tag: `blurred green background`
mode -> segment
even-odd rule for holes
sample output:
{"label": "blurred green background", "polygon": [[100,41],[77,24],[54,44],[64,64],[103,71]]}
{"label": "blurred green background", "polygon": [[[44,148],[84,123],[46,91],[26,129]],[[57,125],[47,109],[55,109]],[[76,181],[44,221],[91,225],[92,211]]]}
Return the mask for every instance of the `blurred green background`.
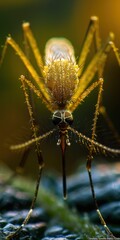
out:
{"label": "blurred green background", "polygon": [[[120,0],[114,0],[99,1],[77,0],[13,0],[0,0],[0,46],[4,45],[5,39],[8,34],[11,34],[12,36],[19,44],[23,49],[23,37],[21,25],[24,21],[29,21],[33,32],[37,40],[40,51],[44,56],[44,47],[47,40],[52,37],[66,37],[71,41],[75,49],[76,57],[79,57],[82,42],[89,22],[90,16],[97,15],[100,21],[100,31],[102,42],[106,40],[110,31],[113,31],[115,35],[115,44],[120,50]],[[9,150],[9,145],[23,142],[30,138],[30,129],[28,113],[26,107],[24,97],[18,79],[21,74],[25,74],[26,70],[20,60],[12,49],[9,46],[2,66],[0,69],[0,141],[1,161],[7,163],[10,167],[15,168],[21,158],[22,152],[12,153]],[[120,133],[120,71],[117,62],[113,53],[111,52],[109,56],[105,70],[104,79],[105,77],[103,98],[109,114],[117,129]],[[53,169],[51,168],[60,169],[60,149],[56,145],[57,139],[57,135],[43,141],[42,148],[47,169]],[[91,126],[88,117],[90,115],[91,107],[89,106],[94,105],[93,95],[87,99],[87,100],[75,114],[75,123],[77,128],[86,133]],[[37,117],[40,123],[41,132],[45,132],[52,128],[51,115],[46,109],[44,105],[37,101]],[[72,136],[72,142],[71,147],[68,151],[67,156],[67,164],[70,171],[77,166],[80,160],[81,152],[79,145],[75,144],[76,139]],[[29,157],[26,168],[30,174],[30,172],[36,172],[36,163],[34,153]]]}

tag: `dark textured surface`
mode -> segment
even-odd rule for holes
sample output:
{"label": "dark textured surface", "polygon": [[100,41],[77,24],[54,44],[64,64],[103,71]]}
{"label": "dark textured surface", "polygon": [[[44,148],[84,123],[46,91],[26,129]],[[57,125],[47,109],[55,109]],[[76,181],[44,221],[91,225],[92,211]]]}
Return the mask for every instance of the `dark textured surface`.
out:
{"label": "dark textured surface", "polygon": [[[92,169],[94,186],[95,191],[99,208],[106,222],[112,231],[115,235],[120,236],[120,178],[119,167],[118,169],[114,169],[114,165],[107,169],[106,166],[105,166],[101,164],[100,167]],[[77,174],[73,176],[71,176],[68,180],[68,194],[69,192],[68,204],[72,207],[76,207],[78,211],[82,213],[86,212],[89,216],[91,221],[95,223],[100,224],[100,221],[96,212],[94,209],[94,203],[92,197],[89,181],[87,172],[84,171],[80,173],[82,174]]]}
{"label": "dark textured surface", "polygon": [[[101,168],[93,168],[93,178],[95,190],[97,197],[98,202],[101,211],[108,225],[112,231],[117,237],[120,236],[120,175],[117,170],[106,171]],[[56,239],[60,240],[64,240],[68,239],[77,240],[83,239],[81,236],[73,231],[68,230],[67,228],[61,225],[57,218],[57,211],[55,214],[55,219],[49,215],[47,211],[41,205],[37,203],[35,208],[29,221],[21,231],[18,237],[13,239],[28,240],[26,239],[35,240],[52,240]],[[6,186],[1,186],[0,203],[0,240],[4,240],[6,236],[10,233],[15,231],[22,223],[26,216],[28,212],[32,198],[28,193],[16,189],[9,185],[4,185]],[[67,203],[70,209],[74,209],[75,213],[77,209],[77,211],[84,217],[86,212],[92,222],[99,224],[101,228],[100,221],[94,209],[93,199],[92,198],[89,184],[89,180],[85,169],[81,169],[81,171],[72,176],[68,178],[68,198]],[[62,198],[61,193],[62,192],[61,181],[57,179],[52,176],[50,176],[43,179],[43,185],[46,189],[52,189],[56,195]],[[84,239],[87,239],[85,236]]]}

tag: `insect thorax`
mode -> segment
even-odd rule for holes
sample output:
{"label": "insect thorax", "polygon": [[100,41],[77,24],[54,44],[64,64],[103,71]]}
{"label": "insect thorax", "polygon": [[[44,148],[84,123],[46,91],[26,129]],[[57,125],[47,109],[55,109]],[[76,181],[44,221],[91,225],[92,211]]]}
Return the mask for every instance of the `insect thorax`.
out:
{"label": "insect thorax", "polygon": [[66,104],[71,98],[77,87],[78,83],[78,66],[76,63],[74,54],[74,50],[71,44],[68,40],[61,38],[52,38],[54,39],[50,39],[46,45],[45,54],[45,62],[46,64],[44,68],[45,80],[46,87],[47,87],[49,91],[51,96],[58,106],[64,107]]}

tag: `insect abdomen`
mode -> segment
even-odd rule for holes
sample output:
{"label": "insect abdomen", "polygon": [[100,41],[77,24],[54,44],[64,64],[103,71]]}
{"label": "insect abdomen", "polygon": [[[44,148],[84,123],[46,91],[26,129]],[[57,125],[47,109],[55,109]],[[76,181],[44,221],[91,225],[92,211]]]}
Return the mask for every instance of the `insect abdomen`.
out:
{"label": "insect abdomen", "polygon": [[58,106],[59,107],[65,107],[66,103],[70,100],[77,86],[78,82],[78,74],[77,76],[78,71],[78,67],[75,60],[73,47],[69,41],[63,38],[52,38],[54,39],[50,39],[46,45],[45,58],[45,62],[46,64],[44,69],[46,86],[50,92],[51,96]]}

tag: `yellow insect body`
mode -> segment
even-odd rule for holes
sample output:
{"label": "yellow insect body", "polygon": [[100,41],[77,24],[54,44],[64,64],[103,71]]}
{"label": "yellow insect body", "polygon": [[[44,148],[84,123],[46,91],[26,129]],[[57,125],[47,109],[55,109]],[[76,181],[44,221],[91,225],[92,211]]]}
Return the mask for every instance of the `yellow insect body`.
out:
{"label": "yellow insect body", "polygon": [[65,106],[70,100],[74,93],[77,87],[79,81],[78,78],[78,66],[76,63],[74,54],[74,50],[71,44],[67,39],[61,38],[52,38],[47,42],[45,52],[45,64],[44,71],[45,83],[53,102],[55,102],[59,110],[60,109],[65,108]]}

